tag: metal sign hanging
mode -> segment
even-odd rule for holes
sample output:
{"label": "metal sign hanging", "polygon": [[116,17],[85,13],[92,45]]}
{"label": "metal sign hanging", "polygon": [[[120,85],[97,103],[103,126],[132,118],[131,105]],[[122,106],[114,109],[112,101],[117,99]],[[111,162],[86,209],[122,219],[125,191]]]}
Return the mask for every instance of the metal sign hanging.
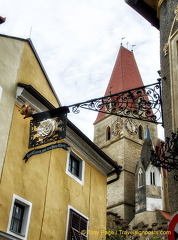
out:
{"label": "metal sign hanging", "polygon": [[32,119],[33,118],[30,122],[30,133],[29,144],[29,148],[31,148],[59,140],[65,138],[66,134],[67,117],[68,109],[67,107],[61,107],[59,108],[44,112],[31,115]]}

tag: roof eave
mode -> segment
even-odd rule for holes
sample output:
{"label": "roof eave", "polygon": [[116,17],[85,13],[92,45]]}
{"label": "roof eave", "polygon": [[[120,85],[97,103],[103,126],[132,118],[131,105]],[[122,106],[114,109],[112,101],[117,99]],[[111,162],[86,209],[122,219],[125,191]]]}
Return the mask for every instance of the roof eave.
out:
{"label": "roof eave", "polygon": [[68,127],[72,129],[80,138],[88,144],[91,148],[92,149],[106,161],[114,170],[108,173],[108,176],[114,173],[116,174],[116,178],[115,178],[108,183],[108,184],[115,181],[119,179],[120,174],[122,170],[122,167],[120,166],[115,162],[107,155],[96,145],[84,134],[68,119],[67,122]]}
{"label": "roof eave", "polygon": [[144,1],[136,0],[125,0],[126,3],[142,16],[149,22],[150,22],[152,26],[153,26],[159,30],[160,26],[160,22],[158,17],[157,16],[157,11],[151,7],[146,3]]}

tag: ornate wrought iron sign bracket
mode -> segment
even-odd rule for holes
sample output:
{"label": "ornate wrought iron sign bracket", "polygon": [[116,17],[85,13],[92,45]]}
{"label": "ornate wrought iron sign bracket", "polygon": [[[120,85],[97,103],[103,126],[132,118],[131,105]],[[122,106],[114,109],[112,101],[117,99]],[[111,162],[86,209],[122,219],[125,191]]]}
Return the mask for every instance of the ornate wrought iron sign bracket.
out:
{"label": "ornate wrought iron sign bracket", "polygon": [[[152,165],[153,165],[157,167],[161,167],[168,170],[169,172],[173,170],[174,169],[178,170],[178,130],[176,133],[172,133],[172,134],[171,138],[167,137],[165,142],[161,142],[160,146],[157,146],[154,151],[153,149],[151,152],[151,160],[150,158]],[[175,174],[174,179],[178,181],[178,175],[176,175]]]}
{"label": "ornate wrought iron sign bracket", "polygon": [[159,78],[157,83],[156,83],[145,86],[114,94],[99,98],[97,98],[87,101],[75,104],[69,106],[67,107],[72,108],[72,112],[77,114],[80,112],[80,108],[86,109],[94,111],[100,112],[111,115],[116,115],[118,116],[139,119],[143,121],[147,121],[151,122],[162,123],[162,112],[161,89],[161,83]]}

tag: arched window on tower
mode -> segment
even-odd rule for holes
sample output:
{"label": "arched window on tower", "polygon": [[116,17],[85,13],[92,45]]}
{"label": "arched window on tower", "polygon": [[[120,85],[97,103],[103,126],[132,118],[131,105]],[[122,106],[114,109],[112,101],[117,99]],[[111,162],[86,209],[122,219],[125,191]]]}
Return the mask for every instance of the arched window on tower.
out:
{"label": "arched window on tower", "polygon": [[139,139],[143,140],[143,127],[140,125],[138,129],[138,135]]}
{"label": "arched window on tower", "polygon": [[111,136],[111,130],[109,126],[108,126],[106,130],[106,141],[110,140]]}
{"label": "arched window on tower", "polygon": [[138,174],[138,187],[144,186],[143,185],[143,172],[141,168],[140,167]]}
{"label": "arched window on tower", "polygon": [[156,185],[156,173],[154,167],[152,167],[150,171],[150,184],[152,185]]}

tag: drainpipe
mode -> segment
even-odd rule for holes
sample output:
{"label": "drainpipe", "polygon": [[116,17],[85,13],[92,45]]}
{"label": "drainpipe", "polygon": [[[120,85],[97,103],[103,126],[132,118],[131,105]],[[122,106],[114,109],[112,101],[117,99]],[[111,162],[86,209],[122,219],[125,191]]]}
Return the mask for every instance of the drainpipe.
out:
{"label": "drainpipe", "polygon": [[115,167],[115,170],[112,171],[107,175],[108,177],[114,174],[115,172],[116,176],[114,179],[113,179],[107,182],[107,186],[108,185],[118,180],[120,176],[122,169],[122,167],[120,166]]}

